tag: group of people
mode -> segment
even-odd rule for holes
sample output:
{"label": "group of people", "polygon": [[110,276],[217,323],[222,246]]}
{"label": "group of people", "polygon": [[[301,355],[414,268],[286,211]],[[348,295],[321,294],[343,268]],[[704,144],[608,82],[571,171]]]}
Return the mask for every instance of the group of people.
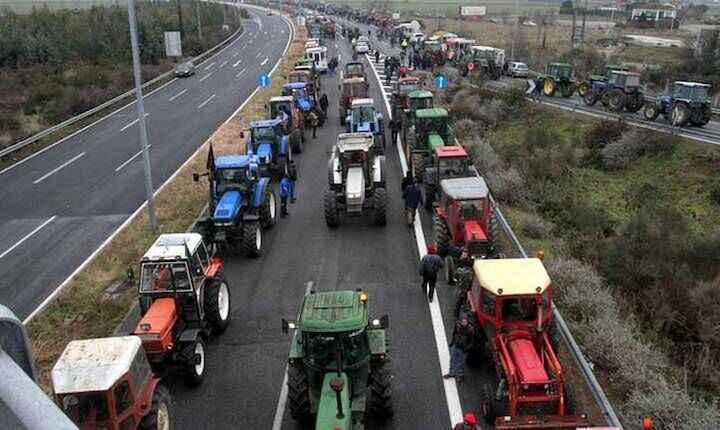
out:
{"label": "group of people", "polygon": [[409,69],[407,65],[397,56],[389,56],[385,57],[384,64],[384,71],[386,78],[386,85],[389,85],[393,75],[397,75],[398,79],[407,76]]}

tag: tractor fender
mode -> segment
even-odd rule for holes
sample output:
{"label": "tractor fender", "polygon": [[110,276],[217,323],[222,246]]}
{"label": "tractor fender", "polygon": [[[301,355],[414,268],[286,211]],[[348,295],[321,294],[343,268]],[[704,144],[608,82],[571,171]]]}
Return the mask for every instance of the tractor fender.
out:
{"label": "tractor fender", "polygon": [[299,341],[298,337],[298,333],[297,332],[293,334],[289,356],[289,358],[292,359],[302,358],[303,356],[302,350],[302,346]]}
{"label": "tractor fender", "polygon": [[333,156],[328,163],[328,171],[329,185],[339,185],[343,183],[342,174],[342,170],[338,168],[340,168],[339,159]]}
{"label": "tractor fender", "polygon": [[377,355],[386,354],[387,350],[386,334],[384,329],[371,329],[367,331],[371,353],[373,356]]}
{"label": "tractor fender", "polygon": [[282,154],[286,154],[288,153],[289,141],[289,137],[288,135],[284,135],[280,137],[279,153]]}
{"label": "tractor fender", "polygon": [[373,182],[377,184],[385,184],[385,156],[380,155],[375,157],[373,164]]}
{"label": "tractor fender", "polygon": [[266,177],[261,177],[258,181],[256,185],[252,196],[251,203],[251,208],[258,208],[262,207],[264,194],[269,185],[270,178]]}
{"label": "tractor fender", "polygon": [[217,275],[222,269],[222,262],[220,258],[216,257],[212,257],[210,261],[210,266],[208,269],[206,273],[206,277],[209,278],[215,278]]}
{"label": "tractor fender", "polygon": [[198,328],[194,328],[190,329],[186,329],[182,331],[178,339],[178,343],[193,343],[200,337],[202,333],[202,329]]}

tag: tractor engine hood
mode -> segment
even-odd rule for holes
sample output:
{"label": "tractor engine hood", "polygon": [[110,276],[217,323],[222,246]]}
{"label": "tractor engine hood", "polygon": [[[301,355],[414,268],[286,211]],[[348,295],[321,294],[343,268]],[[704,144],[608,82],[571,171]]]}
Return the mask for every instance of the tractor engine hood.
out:
{"label": "tractor engine hood", "polygon": [[472,220],[464,221],[464,238],[466,243],[481,241],[487,241],[487,236],[481,227],[478,221]]}
{"label": "tractor engine hood", "polygon": [[214,223],[221,223],[232,222],[236,217],[239,212],[242,205],[242,197],[238,191],[226,191],[217,203],[213,217]]}
{"label": "tractor engine hood", "polygon": [[428,135],[428,142],[429,148],[432,152],[433,150],[439,147],[443,147],[444,146],[444,142],[441,136],[435,133]]}
{"label": "tractor engine hood", "polygon": [[263,142],[258,144],[255,154],[258,158],[261,164],[266,164],[270,162],[273,154],[271,143]]}
{"label": "tractor engine hood", "polygon": [[355,123],[354,126],[355,129],[354,132],[373,132],[374,130],[373,124],[369,122],[363,122],[361,123]]}
{"label": "tractor engine hood", "polygon": [[[328,372],[323,378],[318,407],[317,412],[315,430],[334,429],[351,430],[352,421],[351,404],[349,395],[350,391],[349,380],[346,373],[342,372],[338,378],[337,372]],[[337,395],[330,383],[336,378],[342,381],[342,389],[340,392],[340,401],[343,411],[343,418],[338,418]]]}
{"label": "tractor engine hood", "polygon": [[311,109],[313,107],[312,106],[308,100],[303,98],[304,99],[301,99],[297,100],[297,105],[299,109],[303,111],[307,111]]}
{"label": "tractor engine hood", "polygon": [[364,200],[365,192],[365,180],[362,167],[352,167],[348,169],[345,187],[346,201],[350,212],[354,208],[357,210],[362,211],[362,207]]}
{"label": "tractor engine hood", "polygon": [[152,303],[147,311],[136,327],[133,334],[141,338],[145,352],[149,354],[154,354],[165,353],[172,340],[172,329],[175,325],[177,316],[175,300],[172,298],[159,298],[152,302]]}

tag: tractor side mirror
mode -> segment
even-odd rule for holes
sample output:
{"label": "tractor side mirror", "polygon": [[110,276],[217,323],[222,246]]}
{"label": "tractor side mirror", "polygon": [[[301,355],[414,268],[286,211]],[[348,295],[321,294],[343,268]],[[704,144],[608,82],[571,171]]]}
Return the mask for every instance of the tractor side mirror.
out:
{"label": "tractor side mirror", "polygon": [[289,330],[292,329],[296,329],[296,324],[283,318],[281,322],[282,324],[282,332],[286,334],[288,334]]}
{"label": "tractor side mirror", "polygon": [[378,329],[380,328],[385,329],[389,328],[389,319],[388,314],[385,314],[378,319],[373,319],[371,322],[371,327],[374,328]]}
{"label": "tractor side mirror", "polygon": [[266,104],[264,104],[264,109],[268,110],[266,109],[268,109],[268,105]]}
{"label": "tractor side mirror", "polygon": [[192,176],[194,182],[198,182],[199,181],[199,177],[200,177],[198,173],[193,173]]}

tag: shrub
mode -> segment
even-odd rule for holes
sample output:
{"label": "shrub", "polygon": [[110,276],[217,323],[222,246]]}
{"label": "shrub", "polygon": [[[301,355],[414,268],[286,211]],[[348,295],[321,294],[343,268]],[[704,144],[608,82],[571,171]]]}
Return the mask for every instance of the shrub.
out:
{"label": "shrub", "polygon": [[453,124],[453,129],[457,138],[461,141],[469,140],[475,137],[481,137],[484,133],[481,126],[477,122],[467,118],[464,118],[457,121]]}
{"label": "shrub", "polygon": [[712,202],[718,205],[720,205],[720,181],[715,181],[710,185],[709,190],[709,197]]}
{"label": "shrub", "polygon": [[674,138],[658,133],[645,131],[637,129],[632,129],[623,133],[619,139],[606,145],[601,151],[601,155],[605,166],[610,169],[618,169],[627,168],[643,155],[656,154],[668,154],[672,152],[674,148]]}
{"label": "shrub", "polygon": [[592,127],[585,132],[585,144],[588,149],[595,150],[601,149],[610,143],[618,140],[627,129],[627,125],[623,122],[606,120],[604,119],[594,123]]}
{"label": "shrub", "polygon": [[493,172],[489,172],[483,175],[487,182],[490,189],[495,197],[499,200],[511,203],[517,203],[524,200],[526,191],[525,186],[525,180],[514,166],[509,168]]}
{"label": "shrub", "polygon": [[551,237],[554,233],[555,225],[551,222],[544,219],[539,215],[532,213],[528,213],[523,216],[522,228],[523,232],[529,237],[533,239],[542,239]]}
{"label": "shrub", "polygon": [[465,141],[464,146],[469,153],[474,165],[480,174],[484,176],[490,173],[496,172],[503,168],[502,161],[499,156],[487,140],[477,137]]}

